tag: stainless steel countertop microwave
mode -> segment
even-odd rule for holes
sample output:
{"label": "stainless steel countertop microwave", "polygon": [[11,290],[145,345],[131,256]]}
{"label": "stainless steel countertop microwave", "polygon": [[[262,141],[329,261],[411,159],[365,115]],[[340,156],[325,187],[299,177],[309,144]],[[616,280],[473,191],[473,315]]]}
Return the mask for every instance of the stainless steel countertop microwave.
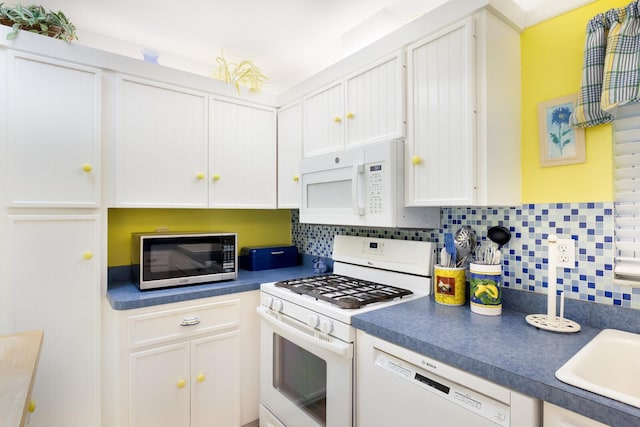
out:
{"label": "stainless steel countertop microwave", "polygon": [[132,233],[132,268],[135,282],[141,290],[146,290],[210,282],[236,279],[238,270],[237,247],[237,234],[228,232],[154,232],[150,233]]}

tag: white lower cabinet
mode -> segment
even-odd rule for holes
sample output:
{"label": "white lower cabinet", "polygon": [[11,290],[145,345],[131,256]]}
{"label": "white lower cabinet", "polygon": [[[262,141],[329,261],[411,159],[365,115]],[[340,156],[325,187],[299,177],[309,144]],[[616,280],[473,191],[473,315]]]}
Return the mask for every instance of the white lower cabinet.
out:
{"label": "white lower cabinet", "polygon": [[239,330],[228,333],[192,341],[190,348],[191,370],[191,404],[192,412],[191,426],[198,427],[212,426],[215,419],[215,425],[224,426],[241,426],[240,415],[241,391],[240,387]]}
{"label": "white lower cabinet", "polygon": [[239,354],[238,330],[227,333],[132,353],[130,359],[131,426],[159,426],[163,425],[178,426],[238,426],[240,413]]}
{"label": "white lower cabinet", "polygon": [[13,215],[8,217],[8,236],[4,234],[9,259],[8,274],[0,276],[0,288],[3,294],[0,300],[0,334],[42,329],[44,336],[40,358],[32,393],[35,410],[31,415],[30,427],[84,427],[98,425],[100,415],[99,320],[99,246],[100,215]]}
{"label": "white lower cabinet", "polygon": [[106,323],[113,329],[104,336],[112,342],[106,343],[105,372],[105,392],[103,426],[123,427],[203,427],[208,426],[239,427],[258,419],[257,353],[258,327],[256,311],[258,291],[248,292],[118,312],[108,308]]}
{"label": "white lower cabinet", "polygon": [[190,378],[189,348],[188,343],[180,343],[133,353],[130,356],[130,394],[131,398],[130,413],[130,426],[158,425],[190,426],[190,388],[185,386]]}
{"label": "white lower cabinet", "polygon": [[579,414],[557,406],[545,401],[543,404],[543,427],[606,427],[606,425]]}

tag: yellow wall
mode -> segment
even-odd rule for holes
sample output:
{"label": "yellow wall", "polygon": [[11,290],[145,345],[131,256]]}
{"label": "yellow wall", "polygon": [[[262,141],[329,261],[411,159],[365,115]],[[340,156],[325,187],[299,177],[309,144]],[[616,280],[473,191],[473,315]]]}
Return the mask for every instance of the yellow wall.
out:
{"label": "yellow wall", "polygon": [[108,220],[108,266],[121,266],[130,264],[131,244],[131,232],[154,231],[159,228],[168,228],[173,231],[226,231],[238,233],[238,247],[277,244],[291,244],[291,225],[290,210],[243,210],[221,209],[109,209]]}
{"label": "yellow wall", "polygon": [[570,94],[577,94],[580,86],[584,46],[587,22],[594,16],[615,7],[625,7],[631,0],[598,0],[583,7],[526,29],[521,36],[522,62],[522,203],[613,201],[612,176],[612,130],[609,124],[586,129],[586,163],[542,168],[540,164],[537,111],[538,103]]}

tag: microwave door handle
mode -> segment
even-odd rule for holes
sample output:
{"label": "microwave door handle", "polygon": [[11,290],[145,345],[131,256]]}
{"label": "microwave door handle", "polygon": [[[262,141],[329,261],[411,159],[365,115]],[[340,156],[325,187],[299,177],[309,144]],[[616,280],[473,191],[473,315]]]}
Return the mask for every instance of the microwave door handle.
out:
{"label": "microwave door handle", "polygon": [[360,190],[360,180],[362,175],[364,175],[364,164],[359,163],[354,165],[353,169],[352,186],[352,193],[353,199],[352,201],[354,214],[358,216],[362,216],[366,213],[364,207],[360,206],[359,202],[361,197]]}

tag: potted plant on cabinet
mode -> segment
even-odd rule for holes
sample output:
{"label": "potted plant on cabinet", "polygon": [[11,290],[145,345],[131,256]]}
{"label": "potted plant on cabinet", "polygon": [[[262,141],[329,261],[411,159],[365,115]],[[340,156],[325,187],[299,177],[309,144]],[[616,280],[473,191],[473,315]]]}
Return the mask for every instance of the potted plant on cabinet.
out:
{"label": "potted plant on cabinet", "polygon": [[41,6],[24,6],[20,5],[12,6],[7,6],[3,3],[0,3],[0,24],[12,27],[12,31],[6,37],[10,40],[16,38],[20,30],[33,32],[69,42],[77,38],[75,27],[61,11],[55,12],[47,11]]}
{"label": "potted plant on cabinet", "polygon": [[240,86],[248,86],[251,92],[259,92],[264,82],[268,79],[254,63],[250,60],[244,60],[238,63],[232,63],[227,61],[222,51],[221,55],[216,58],[218,65],[217,75],[215,77],[227,83],[233,84],[239,95],[240,91]]}

